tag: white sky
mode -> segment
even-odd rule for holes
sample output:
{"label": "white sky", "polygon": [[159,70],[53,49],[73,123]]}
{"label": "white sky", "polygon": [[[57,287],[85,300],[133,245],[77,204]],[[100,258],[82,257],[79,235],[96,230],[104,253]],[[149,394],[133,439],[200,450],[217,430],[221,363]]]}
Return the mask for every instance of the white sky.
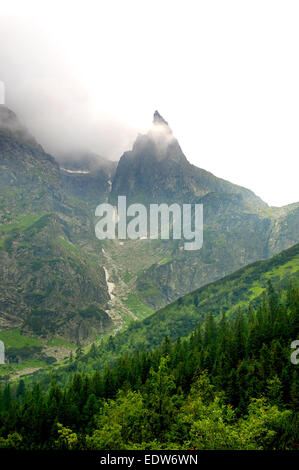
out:
{"label": "white sky", "polygon": [[230,181],[248,187],[271,205],[281,205],[299,201],[298,171],[299,167],[299,0],[204,0],[126,0],[66,1],[0,0],[0,79],[5,81],[7,89],[7,104],[20,114],[37,137],[50,151],[55,148],[65,150],[72,141],[117,160],[124,150],[129,149],[138,131],[145,131],[151,124],[153,111],[157,109],[169,123],[185,154],[192,163]]}

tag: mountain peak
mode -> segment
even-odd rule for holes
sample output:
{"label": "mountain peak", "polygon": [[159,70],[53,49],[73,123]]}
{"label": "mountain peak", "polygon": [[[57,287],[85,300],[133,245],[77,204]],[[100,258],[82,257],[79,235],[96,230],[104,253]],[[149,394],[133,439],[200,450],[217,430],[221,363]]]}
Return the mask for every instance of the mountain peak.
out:
{"label": "mountain peak", "polygon": [[156,125],[164,125],[168,126],[168,122],[162,117],[160,113],[156,110],[154,113],[153,118],[153,124]]}
{"label": "mountain peak", "polygon": [[137,160],[144,163],[145,160],[149,160],[151,165],[155,162],[157,163],[167,159],[170,162],[185,163],[187,160],[181,149],[177,140],[173,135],[172,131],[167,122],[156,109],[153,116],[153,124],[152,126],[145,135],[139,134],[133,145],[132,151],[126,152],[122,158],[125,156],[126,159]]}
{"label": "mountain peak", "polygon": [[4,105],[0,105],[0,134],[7,136],[19,142],[27,145],[31,147],[39,150],[43,150],[26,128],[26,127],[22,125],[18,118],[16,114]]}

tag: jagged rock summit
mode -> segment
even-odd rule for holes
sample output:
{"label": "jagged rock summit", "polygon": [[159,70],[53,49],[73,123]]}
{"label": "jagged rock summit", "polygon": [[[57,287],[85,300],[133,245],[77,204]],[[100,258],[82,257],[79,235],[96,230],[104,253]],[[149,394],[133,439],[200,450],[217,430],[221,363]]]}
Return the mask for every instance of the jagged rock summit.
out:
{"label": "jagged rock summit", "polygon": [[154,200],[158,197],[160,192],[168,191],[168,183],[173,189],[169,188],[171,193],[175,190],[176,184],[173,179],[179,178],[185,166],[189,164],[177,140],[173,135],[166,120],[162,117],[158,111],[155,111],[153,118],[153,125],[146,134],[139,134],[136,139],[131,150],[124,153],[121,158],[118,165],[113,182],[111,195],[112,201],[116,200],[118,194],[124,194],[131,198],[140,197],[144,200]]}
{"label": "jagged rock summit", "polygon": [[[154,140],[161,153],[161,149],[164,150],[163,154],[165,158],[166,153],[165,151],[169,145],[176,143],[178,147],[178,143],[174,137],[168,123],[161,115],[158,111],[155,111],[153,118],[153,124],[147,135],[153,140]],[[182,153],[181,148],[179,153]]]}
{"label": "jagged rock summit", "polygon": [[156,125],[163,125],[168,126],[168,122],[163,118],[157,110],[154,113],[153,120],[153,124]]}
{"label": "jagged rock summit", "polygon": [[188,161],[181,148],[178,141],[173,134],[168,123],[156,110],[153,116],[153,124],[147,133],[143,135],[139,134],[131,150],[124,153],[119,161],[112,185],[111,200],[114,204],[118,195],[126,195],[130,200],[146,201],[150,202],[157,201],[161,202],[182,200],[187,201],[192,201],[209,193],[221,192],[234,193],[240,193],[246,198],[252,199],[254,204],[263,205],[265,204],[250,191],[220,179],[202,169],[196,167]]}

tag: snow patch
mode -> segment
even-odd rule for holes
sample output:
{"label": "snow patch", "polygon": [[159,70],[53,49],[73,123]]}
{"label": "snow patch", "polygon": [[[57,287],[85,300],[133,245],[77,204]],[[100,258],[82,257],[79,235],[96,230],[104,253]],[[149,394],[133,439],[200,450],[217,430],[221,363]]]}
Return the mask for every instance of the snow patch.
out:
{"label": "snow patch", "polygon": [[74,174],[89,174],[90,172],[91,171],[83,170],[72,170],[66,169],[62,167],[61,166],[61,170],[62,170],[69,173]]}

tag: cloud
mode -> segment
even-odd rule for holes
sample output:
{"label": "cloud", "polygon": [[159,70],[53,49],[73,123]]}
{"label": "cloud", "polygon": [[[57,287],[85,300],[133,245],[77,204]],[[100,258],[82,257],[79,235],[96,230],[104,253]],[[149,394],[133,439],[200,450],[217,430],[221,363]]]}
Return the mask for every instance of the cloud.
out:
{"label": "cloud", "polygon": [[298,151],[299,66],[297,62],[299,34],[298,24],[299,3],[295,0],[283,4],[272,0],[243,2],[237,0],[206,2],[191,1],[185,8],[180,0],[154,0],[146,3],[139,0],[111,0],[104,2],[93,0],[66,2],[59,0],[12,0],[1,3],[0,30],[0,80],[6,81],[7,105],[14,110],[45,149],[54,155],[87,150],[115,160],[131,148],[137,134],[146,132],[150,126],[153,110],[157,108],[168,121],[186,156],[193,163],[221,177],[250,188],[270,204],[281,205],[298,200]]}
{"label": "cloud", "polygon": [[61,51],[56,39],[52,37],[34,22],[29,19],[13,17],[8,17],[0,19],[0,79],[5,83],[6,93],[6,105],[15,112],[23,123],[49,153],[58,156],[80,151],[91,151],[113,160],[118,160],[124,150],[130,148],[137,133],[136,129],[100,107],[91,91],[86,86],[77,73],[76,66],[69,60],[65,50]]}

